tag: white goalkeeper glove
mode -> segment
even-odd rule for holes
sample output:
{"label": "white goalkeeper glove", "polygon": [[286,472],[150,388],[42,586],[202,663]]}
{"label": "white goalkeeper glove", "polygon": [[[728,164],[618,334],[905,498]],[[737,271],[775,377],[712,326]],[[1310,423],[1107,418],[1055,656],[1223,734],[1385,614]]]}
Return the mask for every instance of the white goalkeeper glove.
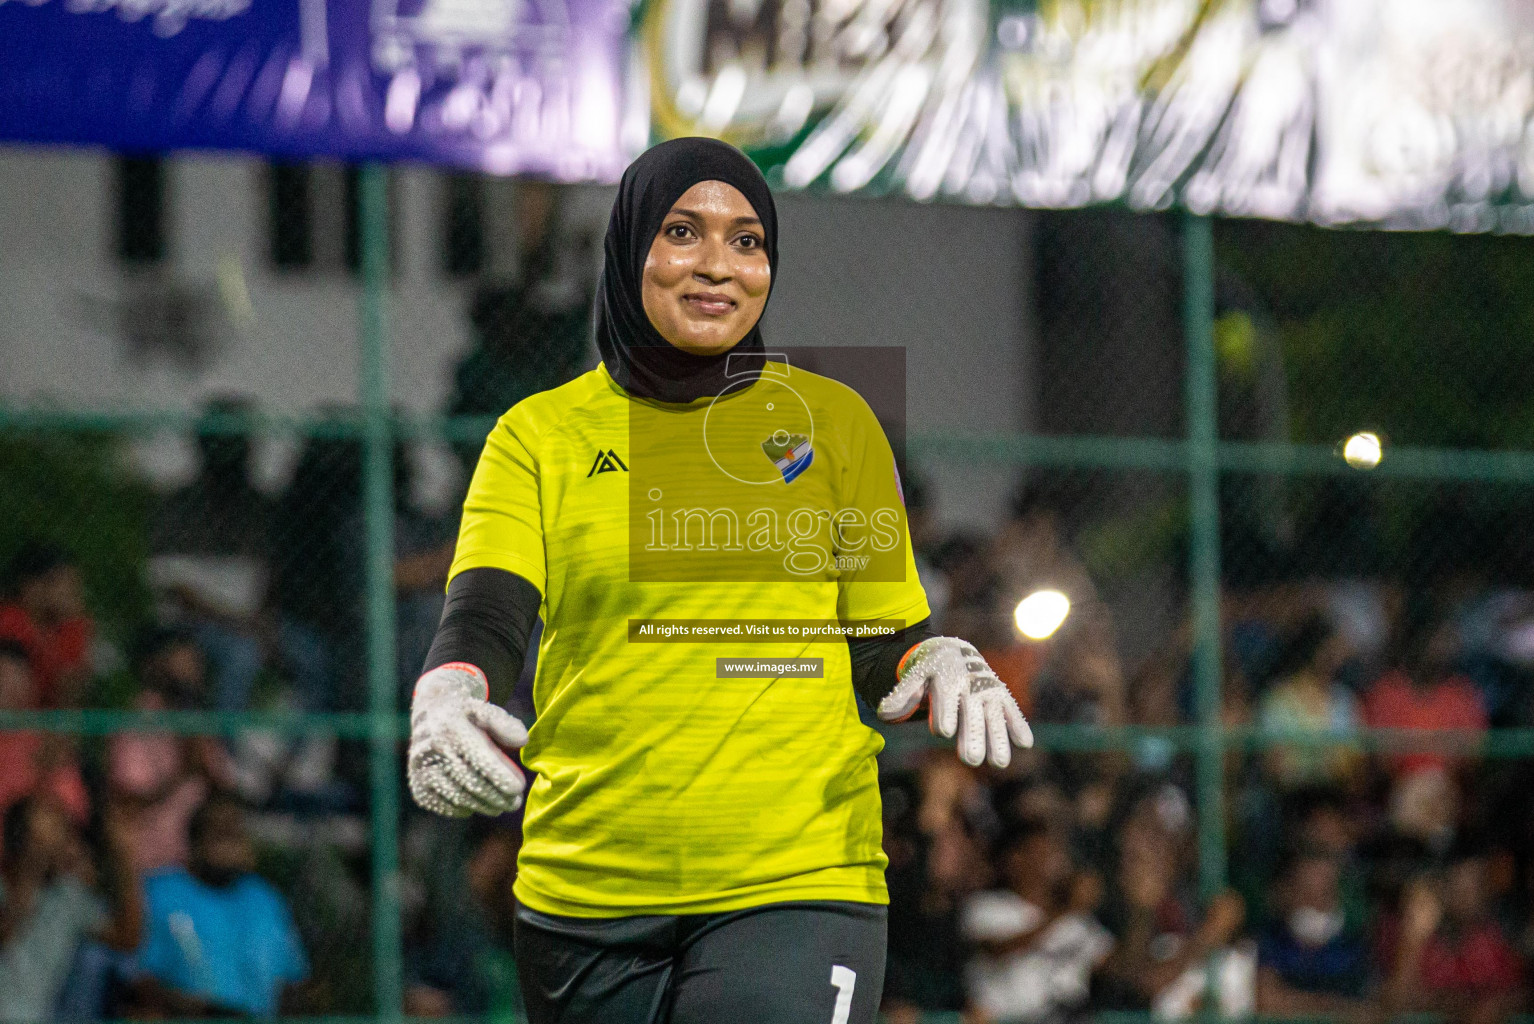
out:
{"label": "white goalkeeper glove", "polygon": [[908,652],[899,665],[899,679],[893,691],[881,700],[876,712],[882,721],[901,722],[912,716],[927,700],[931,731],[943,737],[957,737],[957,753],[965,763],[977,767],[987,759],[998,768],[1010,764],[1012,744],[1025,749],[1034,745],[1031,729],[1009,690],[970,643],[954,637],[933,637],[924,641]]}
{"label": "white goalkeeper glove", "polygon": [[411,707],[411,733],[407,765],[408,785],[416,803],[428,811],[457,818],[476,813],[496,816],[519,808],[526,785],[525,776],[504,750],[520,748],[528,741],[527,728],[516,718],[488,700],[488,682],[482,670],[472,665],[456,661],[430,670],[417,681]]}

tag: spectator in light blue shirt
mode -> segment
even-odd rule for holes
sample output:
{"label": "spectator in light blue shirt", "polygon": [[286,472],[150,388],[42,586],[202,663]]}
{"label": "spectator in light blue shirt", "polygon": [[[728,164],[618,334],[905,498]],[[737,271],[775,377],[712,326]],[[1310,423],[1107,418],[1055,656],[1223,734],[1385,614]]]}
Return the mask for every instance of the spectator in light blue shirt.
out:
{"label": "spectator in light blue shirt", "polygon": [[146,932],[138,960],[134,995],[138,1011],[186,1017],[219,1014],[275,1016],[283,1006],[285,993],[308,977],[308,963],[285,898],[253,873],[254,853],[238,803],[216,796],[199,808],[190,825],[191,854],[188,867],[159,873],[146,880]]}

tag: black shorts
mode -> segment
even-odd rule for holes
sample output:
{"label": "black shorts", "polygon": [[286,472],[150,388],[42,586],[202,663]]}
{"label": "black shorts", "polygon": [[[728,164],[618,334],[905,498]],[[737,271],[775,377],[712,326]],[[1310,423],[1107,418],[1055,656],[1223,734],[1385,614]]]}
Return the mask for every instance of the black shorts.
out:
{"label": "black shorts", "polygon": [[530,1024],[873,1024],[880,1002],[885,964],[887,908],[880,905],[833,901],[795,901],[721,913],[592,919],[547,915],[520,906],[515,918],[515,957]]}

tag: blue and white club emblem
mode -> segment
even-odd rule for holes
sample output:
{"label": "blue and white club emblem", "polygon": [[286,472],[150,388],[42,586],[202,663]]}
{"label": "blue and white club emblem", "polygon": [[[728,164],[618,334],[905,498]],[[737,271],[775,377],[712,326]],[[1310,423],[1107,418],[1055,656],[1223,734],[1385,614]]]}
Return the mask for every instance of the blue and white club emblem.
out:
{"label": "blue and white club emblem", "polygon": [[810,466],[813,459],[813,448],[808,436],[800,433],[790,433],[781,429],[774,432],[772,436],[761,443],[763,451],[781,473],[785,483],[791,483]]}

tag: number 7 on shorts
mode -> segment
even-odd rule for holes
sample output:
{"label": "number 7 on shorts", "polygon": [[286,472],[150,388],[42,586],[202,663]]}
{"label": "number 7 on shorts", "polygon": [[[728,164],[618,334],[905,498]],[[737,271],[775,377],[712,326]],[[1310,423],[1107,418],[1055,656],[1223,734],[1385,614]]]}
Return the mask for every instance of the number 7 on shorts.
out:
{"label": "number 7 on shorts", "polygon": [[848,1024],[857,976],[855,971],[840,965],[833,965],[830,980],[838,992],[832,1018],[831,1024]]}

